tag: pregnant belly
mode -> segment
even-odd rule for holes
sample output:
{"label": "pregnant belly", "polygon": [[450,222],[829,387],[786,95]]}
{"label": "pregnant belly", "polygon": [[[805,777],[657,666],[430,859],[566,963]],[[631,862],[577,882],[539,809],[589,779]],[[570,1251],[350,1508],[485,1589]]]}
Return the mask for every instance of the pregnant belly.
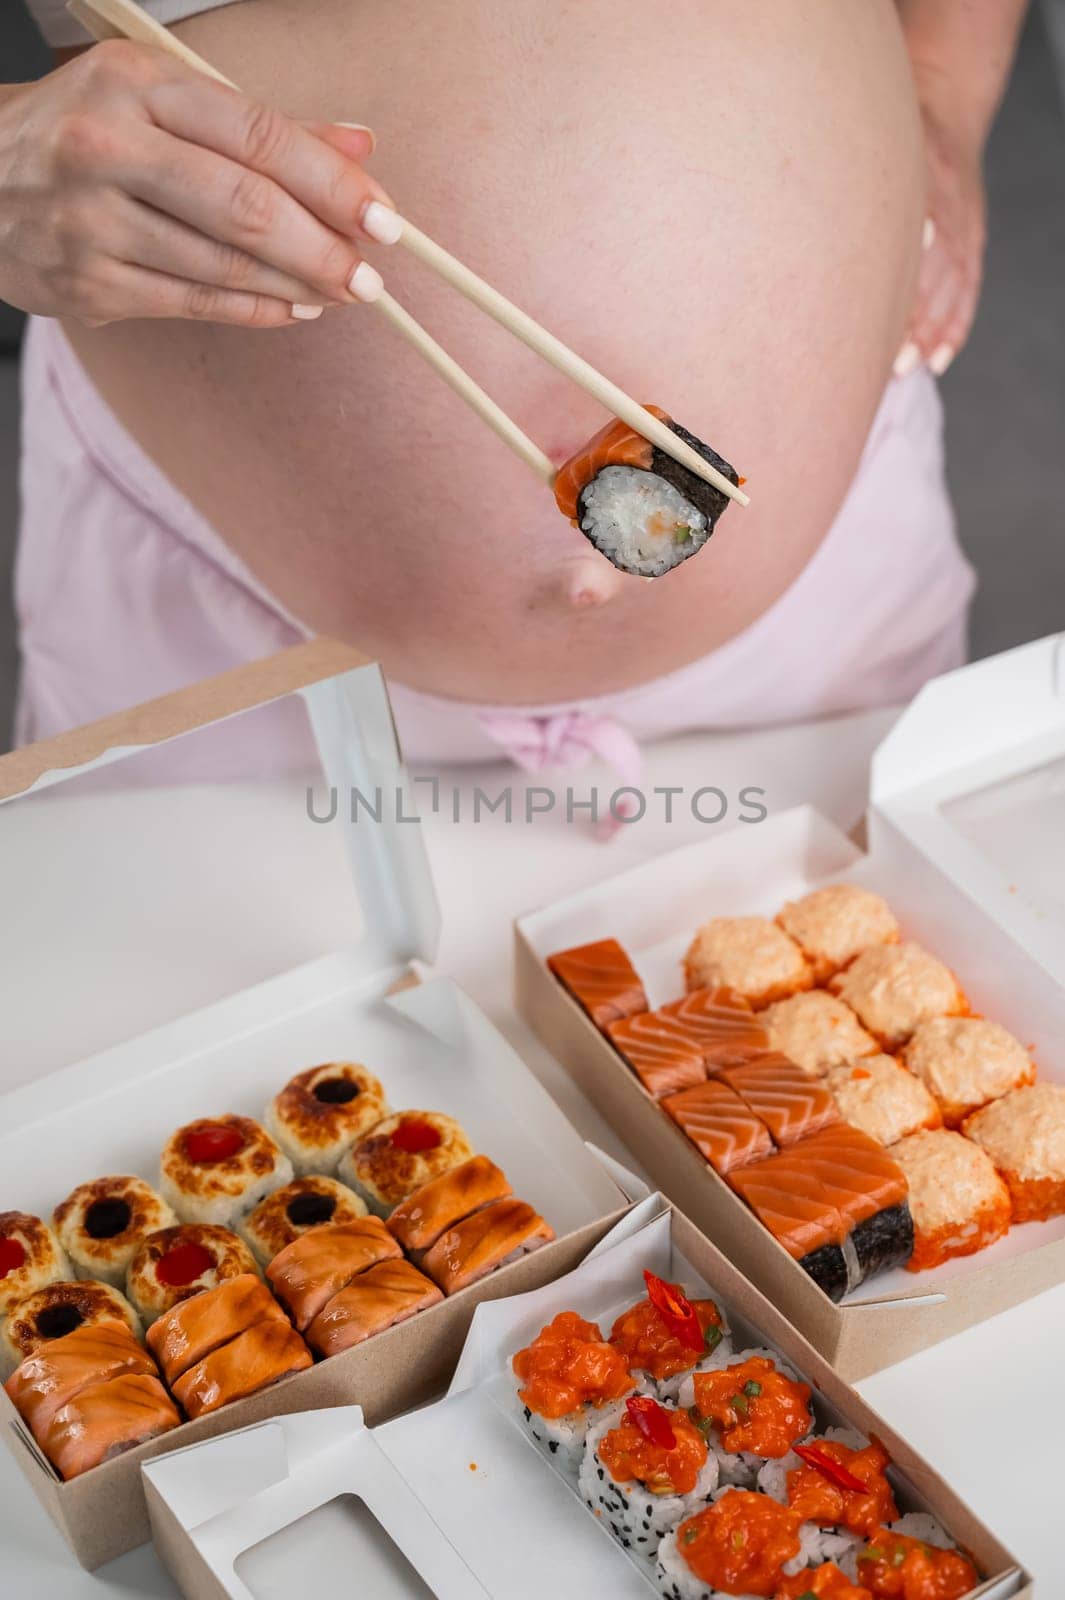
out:
{"label": "pregnant belly", "polygon": [[[122,326],[71,334],[91,374],[128,427],[254,571],[303,621],[374,651],[397,680],[458,697],[533,702],[593,694],[645,680],[694,660],[747,626],[792,582],[826,532],[851,478],[906,321],[921,223],[920,142],[908,71],[891,0],[840,6],[837,0],[676,0],[668,9],[602,0],[366,0],[250,0],[189,21],[182,35],[247,88],[299,115],[366,121],[379,133],[374,169],[404,211],[641,400],[658,402],[749,476],[751,509],[730,508],[704,552],[653,586],[615,573],[557,513],[550,495],[367,308],[329,312],[319,323],[267,335],[178,324]],[[603,411],[400,252],[375,254],[389,287],[559,462],[605,420]]]}

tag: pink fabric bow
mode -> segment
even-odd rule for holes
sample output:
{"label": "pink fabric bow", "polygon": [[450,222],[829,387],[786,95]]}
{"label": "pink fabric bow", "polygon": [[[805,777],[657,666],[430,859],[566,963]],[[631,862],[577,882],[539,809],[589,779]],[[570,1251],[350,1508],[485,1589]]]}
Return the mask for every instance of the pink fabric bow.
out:
{"label": "pink fabric bow", "polygon": [[[549,769],[579,769],[594,757],[613,769],[623,787],[638,787],[644,774],[640,748],[629,731],[611,718],[573,711],[541,716],[504,711],[481,713],[479,719],[485,731],[520,768],[533,774]],[[606,812],[595,825],[600,837],[610,838],[621,824],[610,808],[608,796]],[[614,809],[624,817],[636,814],[637,803],[632,796],[621,796]]]}

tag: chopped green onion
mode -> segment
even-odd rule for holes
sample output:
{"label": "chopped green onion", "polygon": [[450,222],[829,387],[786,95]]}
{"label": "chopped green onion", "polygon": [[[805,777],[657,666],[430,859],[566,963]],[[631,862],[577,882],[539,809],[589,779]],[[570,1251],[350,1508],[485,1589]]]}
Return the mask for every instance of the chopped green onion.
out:
{"label": "chopped green onion", "polygon": [[859,1560],[880,1561],[887,1559],[885,1550],[877,1546],[868,1546],[864,1552],[860,1555]]}
{"label": "chopped green onion", "polygon": [[690,525],[681,523],[674,524],[673,535],[675,543],[683,543],[692,537],[692,531]]}
{"label": "chopped green onion", "polygon": [[714,1324],[710,1324],[705,1331],[704,1340],[705,1347],[709,1351],[713,1351],[722,1340],[723,1334],[720,1326]]}
{"label": "chopped green onion", "polygon": [[682,1541],[686,1546],[691,1544],[698,1538],[698,1529],[693,1527],[686,1528],[682,1535]]}
{"label": "chopped green onion", "polygon": [[744,1394],[752,1398],[760,1395],[762,1391],[762,1387],[760,1383],[754,1380],[751,1380],[744,1384]]}
{"label": "chopped green onion", "polygon": [[746,1533],[742,1530],[737,1530],[733,1532],[731,1541],[733,1550],[737,1552],[743,1549],[746,1541]]}
{"label": "chopped green onion", "polygon": [[739,1414],[745,1416],[749,1413],[749,1408],[748,1401],[745,1394],[737,1393],[731,1399],[730,1403],[733,1409]]}
{"label": "chopped green onion", "polygon": [[808,1590],[798,1597],[798,1600],[818,1600],[817,1596],[813,1590]]}

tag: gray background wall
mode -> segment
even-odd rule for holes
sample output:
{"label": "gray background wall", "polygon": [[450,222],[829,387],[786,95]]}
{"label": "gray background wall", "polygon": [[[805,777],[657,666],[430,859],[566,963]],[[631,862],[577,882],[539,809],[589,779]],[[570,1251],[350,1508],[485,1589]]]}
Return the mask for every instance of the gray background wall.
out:
{"label": "gray background wall", "polygon": [[[989,149],[990,240],[985,291],[972,341],[943,382],[948,422],[948,465],[963,541],[981,576],[971,632],[974,654],[987,654],[1065,627],[1065,125],[1061,87],[1065,80],[1065,0],[1046,0],[1029,18],[1013,80]],[[16,641],[10,602],[10,573],[17,515],[17,316],[0,302],[0,749],[6,746],[16,675]],[[0,79],[25,80],[46,69],[47,59],[19,0],[2,0],[0,7]]]}

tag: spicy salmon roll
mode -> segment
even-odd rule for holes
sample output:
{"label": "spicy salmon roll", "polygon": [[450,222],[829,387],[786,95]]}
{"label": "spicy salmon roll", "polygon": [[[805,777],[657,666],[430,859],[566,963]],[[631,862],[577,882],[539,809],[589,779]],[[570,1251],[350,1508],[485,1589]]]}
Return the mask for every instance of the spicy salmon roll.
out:
{"label": "spicy salmon roll", "polygon": [[127,1271],[126,1288],[128,1296],[147,1327],[178,1303],[215,1286],[225,1279],[259,1271],[249,1247],[233,1231],[206,1224],[181,1224],[155,1231],[143,1240],[132,1257]]}
{"label": "spicy salmon roll", "polygon": [[1065,1084],[1039,1083],[1017,1089],[966,1118],[962,1132],[988,1155],[1010,1190],[1014,1222],[1041,1221],[1065,1213]]}
{"label": "spicy salmon roll", "polygon": [[980,1575],[970,1559],[955,1548],[944,1548],[927,1537],[915,1537],[901,1530],[912,1518],[901,1518],[894,1528],[881,1527],[873,1531],[867,1542],[857,1553],[855,1571],[858,1584],[875,1600],[891,1600],[898,1596],[930,1594],[941,1600],[962,1600],[981,1584]]}
{"label": "spicy salmon roll", "polygon": [[774,1152],[775,1147],[768,1128],[731,1087],[717,1079],[710,1080],[666,1097],[661,1105],[708,1163],[722,1176],[739,1166],[763,1159]]}
{"label": "spicy salmon roll", "polygon": [[337,1176],[365,1200],[371,1212],[384,1218],[413,1192],[473,1156],[474,1152],[465,1131],[456,1120],[440,1112],[411,1110],[388,1116],[349,1150],[341,1160]]}
{"label": "spicy salmon roll", "polygon": [[914,1249],[908,1265],[910,1271],[928,1270],[956,1256],[967,1256],[982,1250],[1006,1233],[1011,1221],[1010,1195],[987,1152],[957,1132],[942,1129],[915,1133],[897,1143],[889,1152],[906,1175],[909,1189],[909,1205],[914,1227]]}
{"label": "spicy salmon roll", "polygon": [[138,1340],[143,1336],[142,1326],[135,1310],[121,1293],[109,1285],[88,1280],[54,1282],[17,1301],[0,1327],[0,1378],[6,1379],[24,1359],[52,1340],[61,1338],[82,1327],[95,1327],[111,1323],[123,1323]]}
{"label": "spicy salmon roll", "polygon": [[812,965],[817,983],[823,983],[871,946],[899,942],[899,927],[894,915],[884,900],[874,892],[856,885],[843,883],[830,885],[811,892],[796,901],[787,903],[777,917],[778,924],[799,944]]}
{"label": "spicy salmon roll", "polygon": [[619,1403],[637,1388],[623,1352],[604,1339],[600,1327],[571,1311],[563,1311],[541,1330],[529,1345],[515,1354],[510,1365],[520,1384],[517,1396],[528,1433],[544,1451],[550,1454],[569,1475],[577,1476],[588,1431],[598,1420],[619,1415]]}
{"label": "spicy salmon roll", "polygon": [[692,1375],[679,1389],[679,1402],[721,1455],[721,1481],[753,1488],[759,1472],[767,1460],[784,1458],[814,1427],[810,1404],[811,1390],[795,1373],[769,1350],[749,1349],[729,1357],[718,1355],[710,1365]]}
{"label": "spicy salmon roll", "polygon": [[607,1024],[647,1010],[647,998],[640,978],[622,946],[615,939],[605,939],[554,954],[548,958],[547,966],[599,1028],[605,1028]]}
{"label": "spicy salmon roll", "polygon": [[[843,1534],[866,1536],[881,1524],[894,1521],[899,1515],[891,1484],[885,1474],[892,1461],[886,1449],[877,1440],[869,1441],[852,1429],[830,1428],[824,1434],[795,1445],[782,1459],[767,1462],[758,1473],[758,1487],[822,1529],[835,1529]],[[843,1557],[845,1547],[834,1553]]]}
{"label": "spicy salmon roll", "polygon": [[840,1121],[840,1113],[833,1097],[824,1084],[810,1077],[786,1057],[775,1054],[767,1054],[739,1067],[725,1069],[720,1076],[767,1127],[776,1145],[784,1149]]}
{"label": "spicy salmon roll", "polygon": [[238,1231],[264,1268],[283,1249],[312,1228],[360,1220],[367,1215],[366,1203],[347,1186],[332,1178],[316,1175],[304,1175],[268,1196],[238,1224]]}
{"label": "spicy salmon roll", "polygon": [[162,1151],[160,1190],[180,1220],[232,1228],[242,1215],[254,1208],[267,1193],[290,1182],[294,1176],[291,1163],[261,1124],[246,1116],[227,1115],[198,1119],[175,1131]]}
{"label": "spicy salmon roll", "polygon": [[645,1269],[646,1296],[620,1314],[613,1324],[609,1343],[622,1354],[633,1377],[663,1400],[675,1400],[684,1381],[731,1350],[728,1326],[717,1304],[710,1298],[689,1298],[679,1284],[670,1283]]}
{"label": "spicy salmon roll", "polygon": [[807,1566],[800,1533],[802,1526],[800,1515],[767,1496],[729,1486],[715,1497],[711,1505],[690,1516],[662,1539],[656,1558],[655,1579],[664,1600],[719,1600],[722,1596],[773,1597],[786,1575]]}
{"label": "spicy salmon roll", "polygon": [[56,1232],[44,1220],[31,1214],[14,1211],[0,1212],[0,1319],[7,1315],[15,1303],[47,1285],[74,1276]]}
{"label": "spicy salmon roll", "polygon": [[831,989],[853,1009],[863,1026],[878,1040],[884,1050],[892,1054],[904,1044],[921,1024],[935,1017],[953,1016],[967,1013],[970,1007],[954,975],[944,964],[913,942],[873,946],[857,957],[850,966],[831,980]]}
{"label": "spicy salmon roll", "polygon": [[293,1077],[266,1108],[264,1126],[289,1159],[296,1175],[311,1173],[334,1175],[342,1155],[378,1122],[389,1114],[390,1108],[381,1082],[364,1066],[351,1062],[335,1062],[313,1067]]}
{"label": "spicy salmon roll", "polygon": [[683,1411],[664,1407],[649,1395],[630,1396],[617,1418],[604,1418],[589,1430],[578,1478],[578,1488],[588,1508],[603,1521],[617,1540],[635,1554],[653,1558],[663,1535],[708,1502],[719,1481],[719,1463],[700,1430]]}
{"label": "spicy salmon roll", "polygon": [[830,1560],[812,1568],[804,1568],[795,1574],[781,1576],[773,1600],[871,1600],[870,1593],[865,1587],[854,1584],[851,1579],[835,1562]]}
{"label": "spicy salmon roll", "polygon": [[912,1133],[941,1126],[942,1118],[938,1105],[923,1083],[892,1056],[877,1054],[834,1069],[825,1080],[844,1120],[884,1146],[891,1146]]}
{"label": "spicy salmon roll", "polygon": [[[642,436],[620,419],[613,419],[562,466],[555,479],[555,498],[560,510],[616,568],[626,573],[654,579],[677,566],[703,548],[730,497]],[[645,408],[730,482],[739,485],[738,473],[724,459],[655,406]]]}
{"label": "spicy salmon roll", "polygon": [[726,988],[732,990],[754,1007],[762,1007],[813,986],[812,971],[798,945],[776,924],[762,917],[716,917],[699,928],[684,958],[686,986],[689,991],[701,988]]}
{"label": "spicy salmon roll", "polygon": [[100,1178],[78,1186],[55,1210],[53,1222],[77,1277],[107,1282],[120,1289],[125,1287],[128,1265],[145,1235],[177,1222],[173,1211],[148,1183],[136,1176],[123,1175]]}
{"label": "spicy salmon roll", "polygon": [[758,1019],[765,1029],[768,1037],[767,1048],[779,1053],[793,1061],[810,1077],[823,1077],[833,1068],[875,1053],[880,1049],[876,1040],[862,1027],[854,1013],[843,1001],[821,989],[812,989],[771,1005],[758,1014]]}
{"label": "spicy salmon roll", "polygon": [[449,1297],[493,1272],[550,1243],[555,1238],[554,1229],[526,1202],[510,1197],[480,1208],[445,1231],[421,1257],[420,1264],[425,1272]]}
{"label": "spicy salmon roll", "polygon": [[977,1017],[940,1017],[923,1023],[915,1032],[904,1052],[905,1065],[924,1083],[940,1105],[945,1125],[955,1129],[965,1118],[988,1103],[1035,1080],[1035,1067],[1027,1050],[1008,1030],[996,1023]]}

